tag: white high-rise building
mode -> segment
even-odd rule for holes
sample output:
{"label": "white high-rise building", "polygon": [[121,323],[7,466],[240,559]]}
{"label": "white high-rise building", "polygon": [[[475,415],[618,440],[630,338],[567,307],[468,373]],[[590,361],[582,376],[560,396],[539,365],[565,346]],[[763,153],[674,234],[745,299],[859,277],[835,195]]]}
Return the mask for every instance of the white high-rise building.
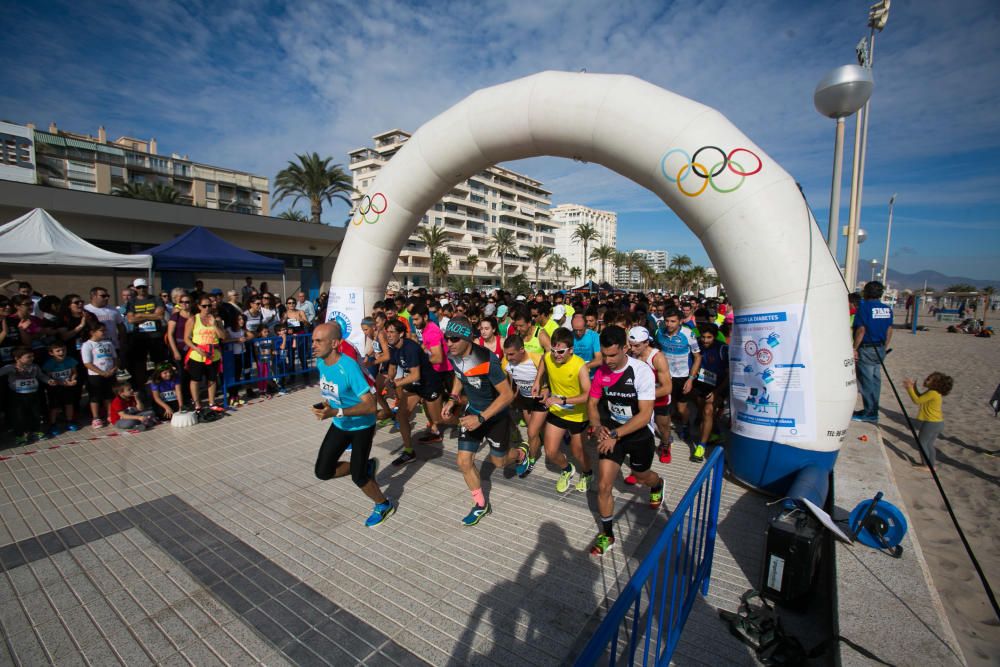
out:
{"label": "white high-rise building", "polygon": [[[659,273],[668,270],[669,254],[666,250],[656,250],[638,249],[631,252],[636,254],[650,266],[654,270]],[[626,287],[637,285],[640,280],[639,272],[633,268],[631,278],[629,275],[628,266],[623,266],[618,269],[617,276],[619,286]]]}
{"label": "white high-rise building", "polygon": [[[550,215],[551,193],[543,188],[541,182],[502,167],[494,166],[475,174],[457,185],[425,214],[420,225],[401,251],[393,275],[402,285],[425,286],[430,282],[431,260],[428,249],[418,236],[420,229],[430,225],[442,226],[448,236],[442,250],[451,257],[449,275],[472,279],[477,287],[499,286],[501,260],[487,251],[492,234],[501,228],[514,232],[518,251],[518,257],[507,256],[505,260],[507,279],[523,271],[531,283],[535,283],[535,267],[528,257],[528,249],[533,246],[543,246],[555,251],[555,231],[559,225]],[[366,195],[378,172],[412,135],[406,131],[395,129],[373,136],[374,147],[350,150],[350,168],[356,193],[352,198],[356,204]],[[546,271],[543,259],[539,278],[544,287],[554,286],[555,275]],[[472,254],[479,258],[475,265],[467,260]],[[440,284],[435,277],[432,284]]]}
{"label": "white high-rise building", "polygon": [[[551,209],[552,219],[560,224],[555,233],[555,251],[566,259],[570,268],[579,267],[582,272],[585,266],[583,244],[573,240],[573,236],[580,223],[590,223],[598,231],[599,239],[588,244],[588,254],[595,248],[605,244],[617,249],[617,216],[615,212],[600,210],[577,204],[561,204]],[[610,261],[605,268],[607,272],[606,276],[601,276],[601,263],[596,260],[587,260],[586,267],[596,269],[596,280],[610,279],[613,275],[613,266]],[[581,276],[581,282],[587,280],[586,276]]]}

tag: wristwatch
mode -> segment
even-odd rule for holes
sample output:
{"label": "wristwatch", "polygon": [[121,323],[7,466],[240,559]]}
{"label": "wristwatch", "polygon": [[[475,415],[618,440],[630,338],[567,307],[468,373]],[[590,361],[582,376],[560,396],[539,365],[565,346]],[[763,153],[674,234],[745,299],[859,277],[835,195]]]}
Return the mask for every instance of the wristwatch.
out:
{"label": "wristwatch", "polygon": [[481,424],[485,423],[486,420],[482,414],[478,414],[476,415],[479,422]]}
{"label": "wristwatch", "polygon": [[345,417],[344,416],[344,412],[343,408],[338,408],[336,415],[336,417],[341,418]]}
{"label": "wristwatch", "polygon": [[619,439],[619,437],[617,429],[613,429],[609,431],[609,436],[614,439]]}

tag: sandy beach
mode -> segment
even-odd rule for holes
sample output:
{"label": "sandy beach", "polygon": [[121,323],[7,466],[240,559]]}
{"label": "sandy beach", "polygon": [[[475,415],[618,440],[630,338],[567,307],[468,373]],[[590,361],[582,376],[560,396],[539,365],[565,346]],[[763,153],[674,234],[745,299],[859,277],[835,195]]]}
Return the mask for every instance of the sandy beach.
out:
{"label": "sandy beach", "polygon": [[[941,371],[955,378],[954,391],[944,399],[945,430],[937,442],[937,472],[961,525],[994,590],[1000,594],[1000,451],[1000,421],[987,403],[1000,380],[1000,340],[946,332],[946,325],[923,314],[919,322],[930,330],[913,335],[908,328],[895,331],[886,365],[911,420],[918,412],[903,388],[903,378],[915,378],[919,386],[930,372]],[[920,457],[892,389],[883,374],[880,408],[880,430],[899,488],[907,506],[908,518],[917,536],[951,624],[969,665],[1000,665],[1000,627],[978,577],[949,518],[930,473],[912,466]],[[906,316],[902,309],[896,309],[896,322],[901,326]],[[992,324],[1000,325],[1000,314]]]}

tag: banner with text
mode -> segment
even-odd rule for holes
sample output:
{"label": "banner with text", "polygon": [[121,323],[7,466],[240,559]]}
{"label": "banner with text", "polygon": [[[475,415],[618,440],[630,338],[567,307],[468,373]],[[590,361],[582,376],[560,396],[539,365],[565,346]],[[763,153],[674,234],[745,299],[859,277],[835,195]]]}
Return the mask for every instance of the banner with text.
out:
{"label": "banner with text", "polygon": [[808,324],[803,319],[802,304],[741,310],[735,317],[730,350],[732,431],[748,437],[763,440],[782,442],[810,441],[815,439],[815,407],[813,381],[811,375]]}
{"label": "banner with text", "polygon": [[341,327],[343,338],[351,342],[364,355],[364,334],[361,328],[361,321],[366,315],[364,300],[364,289],[359,287],[342,287],[330,286],[326,316],[324,322],[337,321]]}

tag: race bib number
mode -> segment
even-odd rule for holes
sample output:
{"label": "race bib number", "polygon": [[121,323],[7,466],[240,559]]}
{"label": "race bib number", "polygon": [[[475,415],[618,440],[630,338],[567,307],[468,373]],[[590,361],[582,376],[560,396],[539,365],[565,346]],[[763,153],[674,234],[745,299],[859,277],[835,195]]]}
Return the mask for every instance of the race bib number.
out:
{"label": "race bib number", "polygon": [[161,399],[167,402],[172,402],[177,400],[176,392],[173,390],[168,390],[161,393]]}
{"label": "race bib number", "polygon": [[340,402],[339,395],[339,389],[337,385],[322,378],[321,377],[320,382],[321,397],[328,401],[333,401],[338,407]]}
{"label": "race bib number", "polygon": [[142,323],[138,327],[138,331],[146,333],[155,333],[157,330],[157,321],[147,321]]}
{"label": "race bib number", "polygon": [[50,377],[58,381],[62,382],[69,381],[71,378],[73,373],[73,369],[72,368],[68,369],[62,370],[50,373]]}
{"label": "race bib number", "polygon": [[519,380],[515,380],[519,392],[523,397],[532,397],[533,381]]}
{"label": "race bib number", "polygon": [[704,369],[699,369],[698,380],[703,383],[713,386],[716,386],[717,382],[717,375],[715,372]]}
{"label": "race bib number", "polygon": [[19,394],[26,394],[35,393],[38,389],[38,382],[36,378],[32,377],[33,378],[20,378],[15,380],[14,391]]}
{"label": "race bib number", "polygon": [[609,407],[610,416],[616,423],[623,424],[629,421],[633,415],[631,406],[612,403],[608,403]]}

